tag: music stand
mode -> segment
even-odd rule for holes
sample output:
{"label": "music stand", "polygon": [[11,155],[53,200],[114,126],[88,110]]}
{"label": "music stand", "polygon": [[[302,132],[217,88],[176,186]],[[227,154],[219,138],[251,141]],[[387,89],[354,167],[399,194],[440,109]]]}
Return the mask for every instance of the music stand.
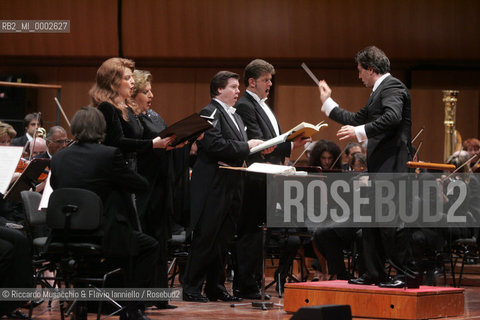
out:
{"label": "music stand", "polygon": [[45,168],[49,165],[51,159],[33,159],[28,165],[25,169],[20,176],[5,194],[4,199],[16,202],[21,202],[20,191],[28,190],[35,187],[38,179],[41,174],[44,173]]}
{"label": "music stand", "polygon": [[[250,303],[246,303],[230,304],[231,307],[241,306],[245,306],[250,305],[255,308],[260,308],[263,310],[267,310],[276,306],[283,307],[283,304],[277,304],[273,302],[265,300],[265,267],[266,245],[267,229],[265,220],[260,227],[262,231],[262,269],[261,292],[261,301],[253,301]],[[244,170],[238,170],[247,174],[260,176],[260,178],[265,186],[266,188],[266,173],[248,171]]]}
{"label": "music stand", "polygon": [[283,304],[278,304],[271,301],[266,301],[265,298],[265,260],[266,242],[266,238],[267,228],[265,223],[261,225],[262,233],[262,270],[261,293],[261,301],[252,301],[251,303],[247,303],[231,304],[231,307],[241,306],[245,306],[251,304],[255,308],[260,308],[263,310],[267,310],[276,306],[283,307]]}

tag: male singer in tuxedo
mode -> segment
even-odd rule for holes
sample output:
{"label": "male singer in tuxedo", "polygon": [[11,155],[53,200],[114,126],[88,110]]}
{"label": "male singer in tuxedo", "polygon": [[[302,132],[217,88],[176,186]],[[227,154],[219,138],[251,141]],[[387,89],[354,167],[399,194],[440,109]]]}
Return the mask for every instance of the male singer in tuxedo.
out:
{"label": "male singer in tuxedo", "polygon": [[[234,292],[238,296],[250,299],[260,299],[261,295],[259,291],[257,278],[262,266],[262,234],[259,225],[265,222],[266,202],[265,180],[260,176],[253,176],[247,175],[246,180],[245,199],[239,223],[238,234],[239,238],[236,244],[237,267],[234,280]],[[272,78],[275,73],[274,66],[262,59],[255,59],[248,64],[244,71],[244,83],[247,90],[234,106],[246,125],[248,138],[266,140],[274,138],[282,133],[278,122],[273,112],[266,103],[272,84]],[[279,164],[284,164],[286,158],[290,157],[292,148],[303,146],[309,140],[298,137],[295,141],[282,143],[276,146],[271,153],[255,153],[248,158],[248,164],[256,162]],[[293,257],[285,257],[285,260],[291,260],[296,254],[299,244],[291,249]],[[288,261],[282,261],[282,267],[288,268]],[[283,270],[282,275],[285,276],[287,270]]]}
{"label": "male singer in tuxedo", "polygon": [[[409,171],[405,163],[411,159],[411,102],[409,91],[403,83],[390,74],[390,61],[383,51],[376,47],[370,46],[357,53],[356,59],[359,77],[366,87],[372,88],[372,93],[365,106],[357,112],[349,112],[339,107],[331,97],[331,90],[325,81],[319,81],[320,98],[322,105],[322,110],[327,116],[343,125],[337,134],[340,140],[351,139],[357,139],[360,143],[368,138],[367,155],[368,173],[400,173]],[[404,285],[401,280],[393,281],[388,279],[385,269],[385,258],[400,268],[405,268],[410,260],[408,252],[408,230],[404,229],[399,231],[394,228],[363,228],[362,235],[363,252],[366,271],[361,277],[348,281],[354,284],[379,284],[385,287],[400,287]]]}
{"label": "male singer in tuxedo", "polygon": [[[205,132],[204,138],[198,142],[198,156],[193,169],[191,184],[191,222],[190,227],[193,231],[191,250],[188,259],[183,281],[183,299],[187,301],[203,302],[220,300],[225,301],[239,301],[242,300],[229,294],[224,286],[225,276],[225,258],[227,245],[233,238],[236,223],[241,207],[243,192],[243,184],[238,172],[234,172],[227,169],[219,169],[220,164],[237,167],[242,166],[248,155],[251,148],[261,143],[261,140],[248,140],[243,121],[235,112],[234,106],[239,94],[239,75],[228,71],[220,71],[213,78],[210,85],[211,102],[199,114],[212,117],[213,127]],[[202,293],[202,288],[205,281],[205,297]]]}

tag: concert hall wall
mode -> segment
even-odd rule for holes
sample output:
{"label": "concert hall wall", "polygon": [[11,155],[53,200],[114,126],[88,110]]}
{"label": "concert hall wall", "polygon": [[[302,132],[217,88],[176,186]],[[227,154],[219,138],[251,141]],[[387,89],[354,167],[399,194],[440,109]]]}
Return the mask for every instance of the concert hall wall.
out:
{"label": "concert hall wall", "polygon": [[[359,110],[368,98],[369,90],[362,87],[353,58],[356,52],[367,45],[374,44],[383,49],[391,59],[392,73],[406,83],[412,93],[413,135],[424,125],[422,160],[443,161],[443,106],[441,89],[458,89],[457,128],[464,138],[479,137],[480,79],[480,21],[476,15],[480,10],[480,1],[414,0],[393,1],[375,0],[354,1],[348,0],[141,0],[5,0],[0,2],[0,19],[70,19],[70,33],[61,34],[21,33],[0,33],[0,74],[22,74],[41,83],[62,84],[62,105],[70,118],[80,106],[89,104],[88,91],[93,83],[96,70],[102,61],[113,56],[124,56],[136,60],[138,68],[149,69],[154,77],[154,108],[170,123],[202,108],[209,100],[208,87],[211,77],[219,70],[226,69],[241,73],[244,66],[253,58],[263,58],[274,64],[277,70],[269,103],[275,111],[284,130],[302,121],[315,123],[326,118],[320,114],[317,89],[299,65],[305,61],[318,77],[326,79],[333,89],[333,98],[351,110]],[[55,121],[54,90],[37,90],[36,104],[47,122]],[[329,120],[330,127],[316,137],[336,140],[335,133],[339,126]]]}

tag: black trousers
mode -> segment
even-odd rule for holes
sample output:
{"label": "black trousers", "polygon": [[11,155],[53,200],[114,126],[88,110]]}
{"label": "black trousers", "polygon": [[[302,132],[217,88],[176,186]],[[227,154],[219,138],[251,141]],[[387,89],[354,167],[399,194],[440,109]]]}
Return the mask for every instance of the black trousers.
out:
{"label": "black trousers", "polygon": [[[5,288],[33,288],[32,255],[28,239],[23,233],[17,230],[11,229],[0,225],[0,287]],[[0,301],[0,315],[13,311],[13,310],[21,305],[25,302],[19,301]]]}
{"label": "black trousers", "polygon": [[347,271],[345,267],[343,249],[351,248],[355,239],[355,235],[358,229],[354,228],[320,228],[315,231],[314,238],[314,242],[317,248],[327,261],[329,274],[332,275],[347,275]]}
{"label": "black trousers", "polygon": [[248,174],[244,178],[245,184],[245,188],[241,214],[239,218],[237,234],[238,238],[234,246],[234,253],[236,257],[236,263],[234,273],[233,289],[246,294],[251,293],[257,293],[259,290],[259,281],[262,275],[262,256],[263,252],[262,241],[262,231],[260,226],[266,221],[266,179],[264,175]]}
{"label": "black trousers", "polygon": [[234,237],[236,230],[236,225],[241,208],[243,197],[243,184],[236,176],[232,175],[221,181],[224,192],[222,197],[214,196],[220,192],[210,193],[206,202],[200,219],[194,229],[189,257],[188,258],[182,285],[185,293],[192,294],[201,294],[204,281],[206,295],[215,295],[221,291],[225,292],[227,291],[224,285],[225,279],[225,266],[227,249]]}
{"label": "black trousers", "polygon": [[365,265],[366,271],[374,280],[382,281],[387,278],[385,267],[386,258],[397,266],[401,268],[409,265],[413,258],[410,250],[411,230],[407,228],[397,230],[397,228],[362,228],[362,245],[363,261]]}
{"label": "black trousers", "polygon": [[131,260],[130,266],[127,267],[127,273],[129,274],[128,283],[128,287],[145,288],[149,288],[153,287],[154,281],[154,267],[157,262],[158,256],[158,242],[152,237],[140,232],[135,232],[138,246],[138,252]]}

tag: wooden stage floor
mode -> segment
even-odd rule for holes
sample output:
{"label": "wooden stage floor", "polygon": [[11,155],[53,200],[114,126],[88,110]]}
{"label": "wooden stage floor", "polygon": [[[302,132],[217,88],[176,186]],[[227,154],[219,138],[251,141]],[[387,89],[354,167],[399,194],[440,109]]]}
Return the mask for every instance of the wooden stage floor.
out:
{"label": "wooden stage floor", "polygon": [[[291,315],[283,311],[283,308],[276,307],[265,311],[252,308],[251,305],[247,306],[238,306],[234,308],[230,307],[230,303],[222,302],[198,303],[179,301],[173,301],[170,303],[179,307],[177,309],[169,310],[165,310],[147,309],[147,315],[152,319],[190,319],[194,320],[209,319],[227,319],[231,320],[238,319],[250,319],[254,320],[265,319],[290,319]],[[480,319],[480,287],[466,287],[465,294],[465,316],[459,317],[441,318],[444,319],[456,320],[463,319]],[[54,302],[52,310],[48,310],[46,302],[34,309],[33,319],[42,320],[60,320],[59,308],[57,303]],[[272,301],[276,303],[283,303],[283,299],[278,298],[273,289],[269,289],[267,293],[272,295]],[[92,320],[96,319],[96,314],[90,313],[87,320]],[[110,319],[118,319],[118,317],[111,317]],[[353,318],[356,319],[367,319],[365,318]],[[20,309],[26,313],[27,310]]]}

